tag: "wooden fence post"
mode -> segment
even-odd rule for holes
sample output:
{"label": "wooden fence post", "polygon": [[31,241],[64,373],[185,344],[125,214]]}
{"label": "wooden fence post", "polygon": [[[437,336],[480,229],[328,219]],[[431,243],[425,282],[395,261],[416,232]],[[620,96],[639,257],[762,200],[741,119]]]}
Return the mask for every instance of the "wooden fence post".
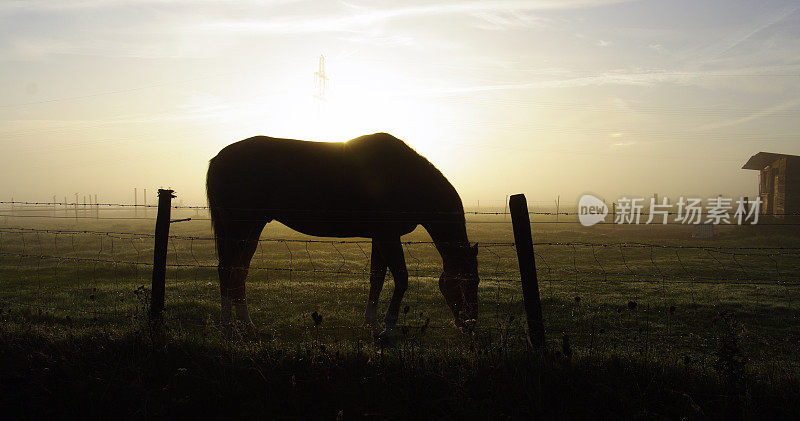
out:
{"label": "wooden fence post", "polygon": [[529,338],[533,347],[543,349],[545,345],[545,339],[540,298],[533,246],[530,222],[526,198],[523,193],[510,196],[509,204],[512,221],[514,237],[520,271],[523,296],[527,319]]}
{"label": "wooden fence post", "polygon": [[612,202],[612,223],[615,224],[616,224],[616,202]]}
{"label": "wooden fence post", "polygon": [[[556,221],[557,223],[559,219],[560,207],[560,195],[557,196],[556,205]],[[527,211],[527,205],[525,201],[526,207],[526,213]]]}
{"label": "wooden fence post", "polygon": [[151,295],[150,320],[151,324],[158,323],[162,320],[165,298],[165,287],[166,263],[170,222],[171,205],[171,201],[175,196],[172,190],[158,189],[158,210],[155,229],[154,260],[153,266]]}

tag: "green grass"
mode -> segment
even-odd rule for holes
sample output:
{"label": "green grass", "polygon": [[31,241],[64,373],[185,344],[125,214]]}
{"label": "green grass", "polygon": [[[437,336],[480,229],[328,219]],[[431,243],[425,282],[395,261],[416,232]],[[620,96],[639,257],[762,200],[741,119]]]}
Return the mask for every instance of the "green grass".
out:
{"label": "green grass", "polygon": [[[124,235],[71,234],[0,230],[0,407],[23,418],[85,414],[97,418],[109,415],[163,417],[192,414],[225,418],[239,415],[249,418],[335,418],[340,410],[346,419],[373,415],[379,418],[527,416],[602,418],[797,417],[800,413],[800,330],[798,282],[800,258],[795,251],[748,250],[743,247],[800,247],[800,235],[784,226],[722,227],[713,240],[692,240],[690,226],[599,226],[585,228],[572,224],[533,224],[535,243],[587,242],[597,245],[536,245],[539,280],[549,350],[544,357],[530,350],[527,344],[521,291],[514,247],[503,244],[482,247],[479,257],[481,274],[479,327],[475,335],[462,335],[453,326],[436,284],[441,261],[430,244],[409,244],[405,251],[411,279],[397,348],[377,349],[362,324],[366,297],[369,245],[262,241],[247,284],[252,317],[261,331],[257,341],[225,342],[219,328],[218,281],[213,248],[206,220],[174,224],[171,234],[203,238],[171,240],[168,259],[166,321],[163,335],[152,336],[145,321],[153,238]],[[56,223],[7,218],[2,227],[151,233],[151,222],[67,221]],[[509,223],[469,223],[470,240],[486,244],[514,242]],[[283,227],[270,225],[261,238],[307,239]],[[625,242],[703,248],[620,247]],[[393,283],[389,277],[382,295],[383,311]],[[403,240],[429,240],[420,229]],[[309,314],[317,310],[324,318],[316,327]]]}

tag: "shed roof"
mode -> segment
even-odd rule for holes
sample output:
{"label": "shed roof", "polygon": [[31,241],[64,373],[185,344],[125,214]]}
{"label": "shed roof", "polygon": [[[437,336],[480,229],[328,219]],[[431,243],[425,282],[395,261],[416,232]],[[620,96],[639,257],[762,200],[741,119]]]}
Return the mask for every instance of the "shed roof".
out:
{"label": "shed roof", "polygon": [[795,155],[782,154],[765,152],[760,152],[750,157],[750,158],[744,165],[741,169],[761,170],[775,161],[783,157],[800,158]]}

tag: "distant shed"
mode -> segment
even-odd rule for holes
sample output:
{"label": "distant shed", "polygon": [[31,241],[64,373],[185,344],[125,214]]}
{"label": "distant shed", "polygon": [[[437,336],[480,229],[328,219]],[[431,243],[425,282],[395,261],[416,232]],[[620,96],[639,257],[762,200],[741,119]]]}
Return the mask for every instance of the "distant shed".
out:
{"label": "distant shed", "polygon": [[800,213],[800,156],[763,152],[759,152],[751,157],[742,168],[760,171],[759,194],[762,201],[760,213],[766,215],[772,215],[779,217]]}

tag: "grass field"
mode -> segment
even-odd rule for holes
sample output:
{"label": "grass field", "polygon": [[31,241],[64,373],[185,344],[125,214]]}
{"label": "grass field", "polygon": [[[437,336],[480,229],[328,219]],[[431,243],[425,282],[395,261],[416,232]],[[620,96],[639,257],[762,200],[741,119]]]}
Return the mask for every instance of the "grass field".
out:
{"label": "grass field", "polygon": [[[3,412],[25,418],[85,416],[166,417],[194,414],[220,418],[405,418],[409,417],[472,418],[574,417],[589,418],[791,418],[800,416],[800,273],[800,233],[795,226],[773,225],[718,227],[714,239],[692,239],[692,227],[668,225],[583,227],[540,217],[532,224],[548,348],[544,356],[531,351],[527,343],[520,283],[510,222],[502,216],[476,215],[468,220],[469,238],[482,244],[479,255],[481,279],[479,327],[473,336],[456,331],[436,285],[441,261],[421,228],[404,239],[410,278],[397,348],[378,349],[362,324],[368,286],[369,243],[305,242],[313,239],[272,224],[264,231],[247,284],[252,316],[261,333],[255,341],[225,342],[219,328],[218,288],[211,231],[203,213],[185,212],[193,221],[173,224],[168,257],[166,323],[163,335],[152,335],[145,320],[152,256],[153,220],[51,218],[29,211],[25,217],[0,217],[0,399]],[[388,279],[381,298],[383,310],[393,283]],[[315,310],[324,317],[318,326],[310,316]]]}

